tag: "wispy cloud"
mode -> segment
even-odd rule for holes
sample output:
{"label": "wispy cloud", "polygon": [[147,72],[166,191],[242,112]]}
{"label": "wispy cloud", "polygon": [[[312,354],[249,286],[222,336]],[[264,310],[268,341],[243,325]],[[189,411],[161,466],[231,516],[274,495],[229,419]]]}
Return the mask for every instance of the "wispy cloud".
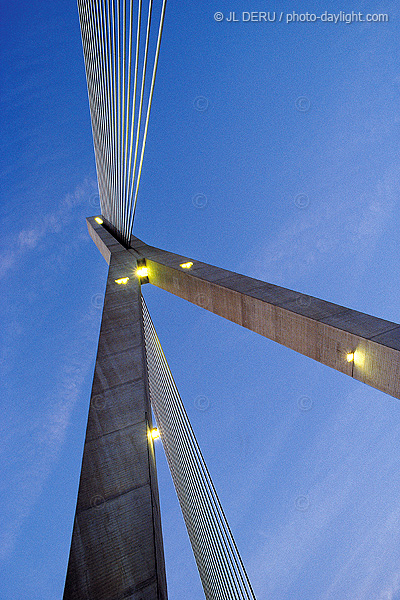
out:
{"label": "wispy cloud", "polygon": [[80,206],[89,205],[88,201],[89,197],[93,192],[94,184],[86,181],[82,185],[78,186],[73,193],[66,195],[64,199],[60,202],[56,210],[41,216],[40,221],[33,224],[22,230],[10,237],[6,248],[0,254],[0,279],[4,278],[7,274],[25,254],[36,249],[41,241],[45,240],[46,236],[58,233],[74,218],[74,211]]}
{"label": "wispy cloud", "polygon": [[[20,371],[24,358],[23,351],[15,352],[13,348],[23,331],[22,323],[26,318],[27,304],[15,302],[12,296],[9,301],[3,300],[3,312],[8,318],[3,328],[3,338],[1,346],[1,369],[3,376],[3,409],[0,423],[1,433],[0,451],[4,472],[0,485],[2,489],[0,505],[0,559],[5,560],[11,556],[23,524],[40,497],[43,487],[55,464],[64,440],[73,409],[80,395],[85,378],[93,360],[93,338],[97,333],[99,313],[95,306],[83,307],[71,327],[79,331],[79,345],[74,336],[65,337],[65,346],[60,350],[61,362],[56,368],[50,389],[44,383],[40,399],[36,402],[37,392],[32,391],[32,398],[28,401],[22,395],[12,393],[13,401],[7,399],[11,387],[19,384],[20,373],[15,376],[14,369]],[[20,269],[22,261],[32,256],[33,264],[41,262],[42,270],[49,270],[48,260],[61,260],[65,266],[69,264],[71,245],[84,243],[76,236],[59,236],[64,228],[75,220],[88,201],[94,185],[85,182],[72,193],[66,196],[54,212],[43,215],[40,222],[36,222],[20,231],[9,236],[7,247],[0,256],[0,276],[6,283],[11,269]],[[53,242],[52,235],[57,237],[57,257],[49,258]],[[41,304],[38,314],[44,313],[52,308]],[[13,365],[13,358],[18,360],[19,366]],[[35,252],[39,247],[42,252],[36,256]],[[34,298],[35,290],[30,290]],[[28,383],[25,388],[30,393]]]}
{"label": "wispy cloud", "polygon": [[343,184],[335,184],[329,189],[315,190],[313,201],[304,210],[295,208],[292,223],[279,230],[276,235],[261,247],[254,248],[244,262],[242,268],[248,269],[252,264],[252,276],[281,285],[289,287],[303,278],[320,274],[334,265],[337,271],[343,265],[351,266],[354,281],[361,277],[368,265],[377,243],[383,234],[390,221],[397,201],[400,178],[400,172],[397,167],[389,171],[369,190],[356,190],[350,183],[347,191]]}
{"label": "wispy cloud", "polygon": [[383,395],[376,391],[360,388],[340,404],[336,413],[328,420],[315,439],[299,457],[295,485],[300,482],[310,504],[304,506],[304,510],[297,510],[294,502],[288,513],[282,510],[282,516],[271,523],[267,514],[264,521],[268,523],[263,540],[249,565],[252,572],[256,574],[253,583],[261,598],[273,597],[278,600],[288,598],[299,585],[303,585],[311,564],[320,574],[314,586],[320,600],[368,600],[373,597],[382,600],[394,600],[399,590],[398,562],[400,558],[399,538],[400,512],[397,501],[399,491],[397,482],[399,469],[392,451],[400,434],[400,426],[391,419],[391,410],[381,410]]}
{"label": "wispy cloud", "polygon": [[65,437],[73,409],[80,396],[84,380],[92,363],[92,345],[93,337],[98,325],[98,311],[93,306],[89,312],[84,313],[78,325],[80,334],[79,345],[74,342],[66,350],[66,361],[55,376],[54,393],[45,404],[48,408],[42,410],[34,422],[16,422],[8,424],[7,441],[2,450],[3,457],[9,460],[11,454],[11,474],[2,481],[3,488],[0,518],[0,559],[5,560],[11,555],[18,537],[22,525],[39,499],[44,484],[55,464]]}
{"label": "wispy cloud", "polygon": [[378,600],[400,600],[400,573],[395,574],[390,582],[381,593]]}

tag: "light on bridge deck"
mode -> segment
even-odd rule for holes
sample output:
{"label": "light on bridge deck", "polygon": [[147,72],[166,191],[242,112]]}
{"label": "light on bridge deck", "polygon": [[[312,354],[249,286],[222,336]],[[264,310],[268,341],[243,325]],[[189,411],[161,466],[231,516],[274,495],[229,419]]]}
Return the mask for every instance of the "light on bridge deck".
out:
{"label": "light on bridge deck", "polygon": [[158,439],[160,436],[159,430],[156,428],[155,428],[151,430],[151,436],[153,440]]}
{"label": "light on bridge deck", "polygon": [[148,268],[144,266],[141,267],[140,267],[136,270],[136,274],[139,278],[148,277]]}
{"label": "light on bridge deck", "polygon": [[357,367],[361,369],[362,368],[363,368],[365,361],[365,354],[363,350],[356,350],[354,353],[354,362]]}

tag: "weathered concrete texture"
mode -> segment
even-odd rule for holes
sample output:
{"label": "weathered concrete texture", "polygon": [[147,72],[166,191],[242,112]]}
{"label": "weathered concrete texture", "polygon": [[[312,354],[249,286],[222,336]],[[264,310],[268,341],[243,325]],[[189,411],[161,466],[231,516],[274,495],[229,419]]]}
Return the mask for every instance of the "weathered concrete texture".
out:
{"label": "weathered concrete texture", "polygon": [[[174,254],[149,246],[132,236],[131,245],[134,250],[146,258],[150,283],[288,347],[395,397],[400,399],[400,325],[303,294],[209,265],[184,256]],[[190,261],[194,263],[190,270],[182,269],[179,265]],[[355,362],[347,362],[347,355],[355,351]]]}
{"label": "weathered concrete texture", "polygon": [[[149,432],[152,426],[144,351],[143,329],[140,299],[140,285],[133,273],[136,263],[134,256],[110,238],[108,247],[98,236],[98,243],[110,265],[93,384],[70,555],[63,600],[166,600],[167,595],[154,449]],[[126,285],[117,285],[114,280],[127,276],[131,278]]]}
{"label": "weathered concrete texture", "polygon": [[[146,259],[150,283],[322,363],[400,399],[400,325],[281,287],[241,275],[150,246],[132,236],[130,253],[135,257],[139,255]],[[94,240],[99,244],[99,238],[106,245],[116,242],[104,229],[89,219],[89,229]],[[181,263],[194,262],[190,270],[180,268]],[[347,362],[347,353],[355,352],[355,362]]]}

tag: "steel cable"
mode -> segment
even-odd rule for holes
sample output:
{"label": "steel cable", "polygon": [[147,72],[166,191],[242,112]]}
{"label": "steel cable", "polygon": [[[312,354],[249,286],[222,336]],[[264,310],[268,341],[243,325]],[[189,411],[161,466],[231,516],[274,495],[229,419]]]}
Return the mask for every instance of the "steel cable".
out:
{"label": "steel cable", "polygon": [[139,165],[134,198],[132,210],[131,210],[129,227],[127,233],[128,239],[130,239],[131,232],[132,230],[136,207],[138,192],[141,176],[144,154],[147,136],[150,114],[152,102],[158,63],[161,42],[165,16],[166,0],[163,0],[160,22],[155,55],[151,84],[147,109],[145,125],[143,136],[141,151],[140,161]]}
{"label": "steel cable", "polygon": [[[155,0],[149,0],[146,30],[142,44],[142,0],[137,1],[136,32],[134,28],[135,17],[134,0],[77,0],[86,73],[101,211],[104,216],[118,231],[123,242],[128,245],[132,231],[142,171],[161,42],[167,0],[158,0],[161,7],[157,38],[154,51],[151,46]],[[148,63],[154,53],[153,72],[150,78]],[[139,94],[138,90],[139,62],[141,66],[141,80]]]}
{"label": "steel cable", "polygon": [[151,402],[180,504],[207,600],[256,600],[218,497],[186,412],[164,355],[146,306],[143,299],[143,316]]}

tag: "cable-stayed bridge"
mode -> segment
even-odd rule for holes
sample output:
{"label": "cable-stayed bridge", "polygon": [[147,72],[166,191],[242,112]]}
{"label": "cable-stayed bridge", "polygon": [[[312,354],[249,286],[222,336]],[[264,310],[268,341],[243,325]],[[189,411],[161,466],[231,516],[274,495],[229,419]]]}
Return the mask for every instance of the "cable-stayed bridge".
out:
{"label": "cable-stayed bridge", "polygon": [[166,6],[164,1],[158,13],[153,15],[153,4],[111,1],[85,2],[78,2],[81,25],[102,214],[88,220],[89,232],[109,265],[109,271],[93,386],[92,397],[107,398],[108,410],[102,414],[90,409],[76,515],[64,598],[167,598],[153,439],[152,408],[157,421],[207,599],[254,598],[252,588],[160,345],[149,314],[141,296],[140,286],[148,282],[196,304],[199,298],[209,298],[206,307],[211,311],[393,396],[399,397],[399,325],[315,298],[303,303],[298,293],[151,247],[131,235],[142,169]]}

